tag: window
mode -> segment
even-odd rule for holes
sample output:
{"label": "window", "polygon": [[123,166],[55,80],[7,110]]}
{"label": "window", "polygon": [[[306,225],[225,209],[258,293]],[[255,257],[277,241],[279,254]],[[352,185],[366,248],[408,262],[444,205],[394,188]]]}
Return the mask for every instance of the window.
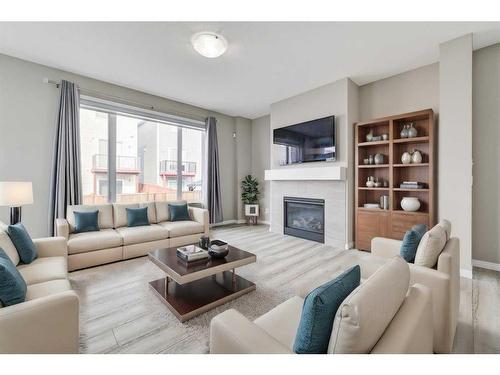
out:
{"label": "window", "polygon": [[109,110],[113,103],[101,106],[90,99],[83,99],[80,114],[82,169],[84,204],[95,204],[109,202],[118,202],[125,203],[183,199],[189,201],[202,201],[203,172],[202,163],[204,151],[204,124],[199,121],[188,127],[185,120],[173,121],[159,121],[148,113],[140,117],[137,113],[139,109],[132,113],[124,113],[120,107],[113,111]]}
{"label": "window", "polygon": [[80,128],[81,158],[83,201],[84,204],[102,204],[108,201],[107,187],[108,175],[108,149],[107,145],[108,131],[108,115],[91,110],[85,109],[81,109],[80,114]]}

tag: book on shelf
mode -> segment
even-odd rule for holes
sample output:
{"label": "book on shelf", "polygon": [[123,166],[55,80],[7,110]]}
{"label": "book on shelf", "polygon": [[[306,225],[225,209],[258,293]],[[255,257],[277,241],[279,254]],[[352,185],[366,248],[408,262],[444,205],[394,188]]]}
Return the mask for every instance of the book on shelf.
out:
{"label": "book on shelf", "polygon": [[404,182],[400,184],[400,188],[403,189],[422,189],[426,188],[427,185],[425,183],[410,181],[402,181]]}
{"label": "book on shelf", "polygon": [[189,246],[185,246],[177,248],[177,256],[181,259],[187,262],[199,261],[200,260],[207,259],[209,256],[207,251],[197,246],[193,245],[187,245]]}

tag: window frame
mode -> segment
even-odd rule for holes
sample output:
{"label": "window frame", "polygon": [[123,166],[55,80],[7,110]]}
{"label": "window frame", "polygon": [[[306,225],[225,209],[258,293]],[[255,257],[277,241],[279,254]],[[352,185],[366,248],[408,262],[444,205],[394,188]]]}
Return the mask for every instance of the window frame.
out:
{"label": "window frame", "polygon": [[[175,126],[177,131],[177,168],[176,183],[177,189],[176,194],[177,200],[182,200],[182,194],[183,179],[182,170],[183,161],[182,138],[182,131],[184,128],[201,131],[202,135],[202,155],[205,149],[206,133],[206,125],[204,121],[178,116],[143,108],[132,106],[125,104],[85,95],[80,95],[80,109],[85,109],[107,114],[108,137],[107,142],[107,160],[108,164],[107,177],[108,184],[107,199],[108,203],[115,203],[117,199],[117,193],[116,189],[117,179],[117,116],[124,116],[154,123]],[[207,178],[202,173],[202,179]],[[205,169],[202,164],[200,168]]]}

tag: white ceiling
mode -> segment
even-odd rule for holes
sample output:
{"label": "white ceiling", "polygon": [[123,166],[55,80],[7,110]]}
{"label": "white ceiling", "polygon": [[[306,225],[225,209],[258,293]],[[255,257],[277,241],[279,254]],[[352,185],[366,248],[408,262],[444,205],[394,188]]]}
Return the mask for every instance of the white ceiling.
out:
{"label": "white ceiling", "polygon": [[[4,23],[0,24],[0,53],[9,55],[198,106],[230,115],[254,118],[269,113],[270,104],[347,76],[360,85],[438,61],[438,44],[473,31],[475,49],[500,42],[500,23],[460,22],[410,23],[268,22],[234,22],[224,23],[176,22],[146,23],[142,22],[62,23]],[[228,41],[228,51],[220,58],[208,59],[197,54],[190,45],[191,34],[204,30],[220,32]]]}

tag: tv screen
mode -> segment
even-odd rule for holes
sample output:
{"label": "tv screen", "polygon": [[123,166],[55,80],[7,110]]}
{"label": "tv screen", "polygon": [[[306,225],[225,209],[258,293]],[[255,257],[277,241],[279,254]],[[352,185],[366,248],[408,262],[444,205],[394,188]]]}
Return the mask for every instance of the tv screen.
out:
{"label": "tv screen", "polygon": [[273,134],[273,143],[279,146],[279,160],[281,165],[319,161],[333,161],[336,157],[335,134],[335,119],[333,115],[325,118],[318,119],[280,128],[274,129]]}

